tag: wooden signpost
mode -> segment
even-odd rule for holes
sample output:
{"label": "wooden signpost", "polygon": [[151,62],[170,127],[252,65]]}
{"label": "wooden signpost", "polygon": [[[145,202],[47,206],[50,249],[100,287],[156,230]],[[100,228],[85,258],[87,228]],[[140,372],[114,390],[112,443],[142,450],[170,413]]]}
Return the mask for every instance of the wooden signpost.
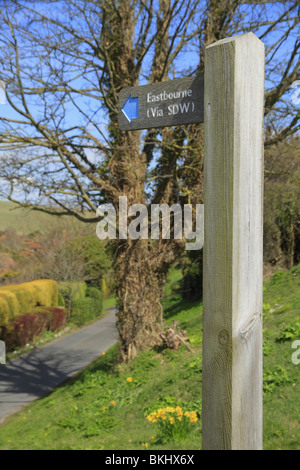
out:
{"label": "wooden signpost", "polygon": [[154,128],[170,126],[179,126],[185,124],[195,123],[204,121],[204,79],[202,75],[196,77],[179,79],[147,85],[121,89],[119,97],[119,127],[123,130],[132,130]]}
{"label": "wooden signpost", "polygon": [[203,414],[202,418],[203,438],[203,449],[262,449],[262,280],[263,260],[262,256],[263,224],[262,208],[263,204],[263,118],[264,96],[264,45],[253,33],[218,41],[206,49],[205,62],[205,122],[204,205],[205,211],[203,285]]}
{"label": "wooden signpost", "polygon": [[258,450],[262,448],[262,299],[263,155],[264,60],[264,44],[252,33],[217,41],[205,50],[204,101],[203,105],[203,77],[185,79],[125,89],[120,92],[119,124],[122,130],[130,130],[186,124],[205,121],[204,202],[205,212],[204,225],[203,314],[203,383],[202,394],[203,408],[202,423],[203,449],[231,450]]}

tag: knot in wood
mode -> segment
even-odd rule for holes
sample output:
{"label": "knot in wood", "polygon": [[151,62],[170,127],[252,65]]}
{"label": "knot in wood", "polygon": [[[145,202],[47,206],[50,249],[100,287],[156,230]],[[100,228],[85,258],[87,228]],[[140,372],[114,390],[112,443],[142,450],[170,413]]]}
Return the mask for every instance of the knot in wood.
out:
{"label": "knot in wood", "polygon": [[221,345],[226,345],[229,341],[229,333],[226,329],[222,329],[224,330],[221,330],[218,336],[218,340]]}

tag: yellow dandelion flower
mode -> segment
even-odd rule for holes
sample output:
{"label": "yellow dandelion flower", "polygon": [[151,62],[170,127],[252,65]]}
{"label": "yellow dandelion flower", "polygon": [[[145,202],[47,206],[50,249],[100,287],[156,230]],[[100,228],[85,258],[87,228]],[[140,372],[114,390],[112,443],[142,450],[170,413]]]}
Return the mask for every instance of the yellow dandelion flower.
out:
{"label": "yellow dandelion flower", "polygon": [[127,382],[132,382],[132,377],[129,377],[125,380],[127,380]]}
{"label": "yellow dandelion flower", "polygon": [[106,353],[104,352],[102,352],[103,357]]}
{"label": "yellow dandelion flower", "polygon": [[116,405],[116,402],[115,401],[111,401],[111,405],[114,406]]}
{"label": "yellow dandelion flower", "polygon": [[157,439],[156,438],[155,436],[151,436],[153,437],[151,438],[153,441]]}

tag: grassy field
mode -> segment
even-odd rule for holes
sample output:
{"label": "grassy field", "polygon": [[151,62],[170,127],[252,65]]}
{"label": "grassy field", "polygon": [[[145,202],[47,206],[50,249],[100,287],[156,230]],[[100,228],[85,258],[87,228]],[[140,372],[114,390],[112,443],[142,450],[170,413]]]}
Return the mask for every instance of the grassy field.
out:
{"label": "grassy field", "polygon": [[[121,365],[117,362],[118,344],[80,373],[47,396],[37,400],[6,420],[0,427],[0,449],[93,449],[112,450],[135,449],[172,450],[201,448],[201,355],[202,333],[202,302],[189,303],[183,302],[179,294],[170,296],[180,278],[179,271],[173,271],[170,276],[164,303],[165,318],[169,324],[175,319],[187,331],[193,351],[181,346],[177,352],[169,350],[144,352],[129,364]],[[300,265],[287,273],[278,272],[269,280],[265,281],[264,294],[264,449],[300,449],[300,365],[292,364],[292,344],[295,339],[300,339],[299,313],[300,309]],[[156,424],[145,419],[148,414],[158,409],[177,406],[185,410],[197,412],[199,419],[191,424],[187,437],[183,439],[168,438],[167,430],[160,434]]]}
{"label": "grassy field", "polygon": [[0,201],[0,230],[4,230],[8,228],[14,228],[17,233],[21,233],[28,234],[36,231],[41,229],[45,225],[49,225],[49,216],[41,213],[37,214],[38,213],[25,209],[21,208],[15,204],[7,201]]}
{"label": "grassy field", "polygon": [[[13,228],[17,233],[27,235],[37,231],[46,232],[53,229],[54,220],[60,221],[63,219],[69,222],[70,217],[66,216],[58,217],[40,212],[23,208],[9,201],[0,201],[0,230],[4,230],[8,228]],[[86,225],[74,219],[72,223],[76,223],[78,225]]]}

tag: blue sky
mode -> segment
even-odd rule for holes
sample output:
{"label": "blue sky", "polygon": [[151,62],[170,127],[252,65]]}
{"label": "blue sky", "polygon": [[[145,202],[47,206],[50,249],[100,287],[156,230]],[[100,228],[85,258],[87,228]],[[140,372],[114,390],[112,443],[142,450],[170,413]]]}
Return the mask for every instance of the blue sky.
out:
{"label": "blue sky", "polygon": [[[179,71],[186,70],[186,73],[190,74],[197,67],[199,60],[199,54],[196,46],[193,41],[185,47],[183,51],[174,62],[174,69]],[[73,105],[67,107],[68,112],[66,118],[67,125],[71,126],[82,122]],[[19,114],[13,110],[11,106],[7,102],[4,104],[0,104],[0,115],[13,119],[20,119]],[[289,39],[277,54],[276,58],[279,62],[283,63],[289,53],[290,48],[293,46],[294,37]],[[142,72],[145,77],[141,76],[140,83],[142,85],[147,83],[147,69],[153,53],[153,47],[149,52],[149,56],[144,65]],[[80,106],[88,113],[90,113],[91,100],[80,97]],[[95,110],[101,118],[104,131],[107,121],[107,117],[100,107],[95,109]],[[40,113],[40,109],[32,101],[30,108],[37,118]],[[280,33],[281,32],[275,32],[267,39],[272,42],[276,41]],[[178,72],[175,74],[171,74],[170,79],[182,76],[182,72]],[[272,5],[273,12],[272,17],[276,17],[276,6]],[[250,22],[250,14],[248,13],[245,18],[245,23]],[[266,91],[268,88],[274,85],[266,80]],[[265,27],[256,32],[257,36],[261,35]],[[268,46],[266,38],[263,38],[266,48],[267,52]],[[81,85],[80,80],[76,80],[75,84]],[[276,68],[273,73],[274,78],[277,73]],[[291,89],[290,96],[296,91]],[[249,10],[249,7],[245,7],[245,12]]]}
{"label": "blue sky", "polygon": [[[199,54],[197,45],[194,40],[189,42],[174,62],[174,74],[172,69],[169,77],[170,79],[192,74],[199,62]],[[76,99],[77,105],[89,115],[91,115],[91,110],[97,121],[103,134],[107,136],[107,129],[108,117],[97,100],[91,100],[85,97],[79,96]],[[81,125],[97,136],[99,135],[93,126],[86,121],[73,104],[69,103],[66,106],[65,126],[71,127],[77,125]],[[276,60],[278,64],[274,69],[272,75],[276,81],[280,75],[281,68],[289,55],[291,49],[297,36],[300,37],[299,30],[297,31],[287,40],[276,55]],[[0,104],[0,116],[16,120],[21,119],[19,115],[7,102],[4,104]],[[141,85],[147,83],[149,66],[154,51],[152,46],[143,66],[140,82]],[[35,104],[33,98],[29,102],[30,110],[37,120],[42,116],[42,108]],[[267,42],[265,37],[262,38],[267,50],[270,44],[277,41],[280,35],[281,31],[276,31],[270,35]],[[244,22],[249,25],[251,21],[251,17],[257,8],[252,9],[248,6],[244,6],[244,14],[245,12]],[[272,4],[270,12],[270,17],[275,18],[278,14],[276,5]],[[295,96],[296,88],[291,88],[287,95],[288,99],[292,100],[292,96]],[[254,32],[258,36],[262,35],[268,26],[267,25]],[[74,81],[73,86],[81,87],[83,82],[80,78]],[[96,162],[98,157],[91,151],[87,151],[90,158]],[[266,91],[274,84],[266,80]],[[2,97],[0,92],[0,99],[3,103],[3,92]],[[31,64],[34,67],[34,57]],[[300,105],[296,103],[293,103],[295,107]],[[83,87],[87,86],[86,82]]]}

